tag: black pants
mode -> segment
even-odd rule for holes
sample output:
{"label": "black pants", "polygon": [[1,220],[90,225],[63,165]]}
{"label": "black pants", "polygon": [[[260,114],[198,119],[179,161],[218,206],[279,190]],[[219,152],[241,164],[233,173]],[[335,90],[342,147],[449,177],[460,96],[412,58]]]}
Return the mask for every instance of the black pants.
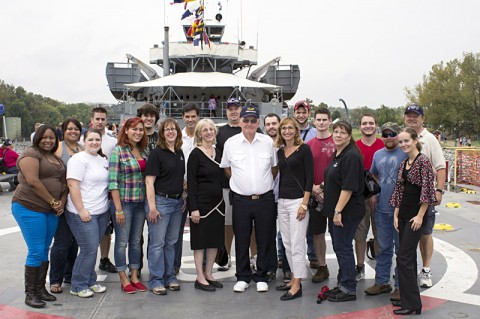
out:
{"label": "black pants", "polygon": [[416,253],[418,244],[422,235],[421,230],[414,231],[411,229],[412,223],[409,218],[403,218],[399,217],[398,224],[400,244],[396,260],[397,260],[397,267],[402,308],[407,309],[421,309],[422,307],[417,279],[417,255]]}
{"label": "black pants", "polygon": [[[248,283],[253,279],[256,282],[267,282],[267,273],[270,263],[272,253],[276,251],[271,247],[272,243],[272,239],[275,235],[276,229],[275,205],[273,191],[260,198],[256,200],[243,198],[235,194],[233,196],[233,229],[235,237],[236,265],[236,276],[238,281],[244,281]],[[250,267],[249,250],[249,246],[253,222],[255,225],[255,230],[257,249],[257,270],[254,275]]]}

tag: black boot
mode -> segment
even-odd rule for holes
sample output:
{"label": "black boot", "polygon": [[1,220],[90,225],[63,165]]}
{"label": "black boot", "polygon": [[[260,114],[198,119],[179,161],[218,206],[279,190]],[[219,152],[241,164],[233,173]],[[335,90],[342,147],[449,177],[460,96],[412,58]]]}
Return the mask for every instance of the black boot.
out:
{"label": "black boot", "polygon": [[25,266],[25,292],[26,296],[25,299],[25,304],[31,307],[38,308],[43,308],[46,304],[40,297],[37,292],[38,280],[38,274],[40,270],[40,267],[35,267]]}
{"label": "black boot", "polygon": [[38,275],[38,279],[37,292],[41,299],[41,300],[46,301],[57,301],[56,297],[49,293],[45,287],[46,277],[49,265],[49,261],[46,261],[41,263],[40,269]]}

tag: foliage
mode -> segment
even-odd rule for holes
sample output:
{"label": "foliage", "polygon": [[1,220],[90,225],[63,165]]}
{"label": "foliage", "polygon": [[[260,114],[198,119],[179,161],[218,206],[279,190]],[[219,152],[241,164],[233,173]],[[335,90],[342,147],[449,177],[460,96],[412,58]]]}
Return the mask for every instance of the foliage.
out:
{"label": "foliage", "polygon": [[0,79],[0,103],[5,105],[5,116],[10,117],[20,117],[22,121],[21,132],[23,137],[28,137],[33,130],[36,122],[52,124],[57,125],[67,118],[75,118],[87,125],[92,107],[92,106],[84,103],[68,104],[62,103],[53,99],[36,94],[28,92],[22,87],[16,87],[7,84]]}
{"label": "foliage", "polygon": [[464,53],[462,60],[456,59],[434,65],[428,75],[424,76],[423,82],[417,85],[412,89],[407,89],[407,96],[410,100],[423,106],[425,111],[425,115],[428,126],[446,131],[451,136],[460,136],[465,135],[470,136],[480,133],[480,100],[480,54],[476,53]]}

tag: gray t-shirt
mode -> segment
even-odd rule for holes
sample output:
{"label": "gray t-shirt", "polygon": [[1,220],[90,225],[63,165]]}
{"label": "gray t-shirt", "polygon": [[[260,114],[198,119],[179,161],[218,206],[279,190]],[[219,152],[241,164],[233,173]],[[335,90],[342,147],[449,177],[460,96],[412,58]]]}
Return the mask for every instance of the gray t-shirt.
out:
{"label": "gray t-shirt", "polygon": [[390,151],[384,148],[377,151],[374,155],[372,165],[370,172],[374,175],[378,177],[378,181],[382,191],[377,196],[377,203],[375,209],[380,213],[384,213],[393,214],[394,207],[389,204],[389,201],[393,193],[398,174],[399,168],[402,161],[408,157],[399,147]]}

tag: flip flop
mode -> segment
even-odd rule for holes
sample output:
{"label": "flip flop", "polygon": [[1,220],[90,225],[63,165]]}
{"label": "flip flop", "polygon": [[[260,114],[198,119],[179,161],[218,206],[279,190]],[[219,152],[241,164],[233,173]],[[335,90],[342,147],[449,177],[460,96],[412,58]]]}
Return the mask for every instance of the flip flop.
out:
{"label": "flip flop", "polygon": [[60,284],[52,284],[51,283],[50,288],[51,293],[56,294],[60,294],[64,291],[63,290]]}

